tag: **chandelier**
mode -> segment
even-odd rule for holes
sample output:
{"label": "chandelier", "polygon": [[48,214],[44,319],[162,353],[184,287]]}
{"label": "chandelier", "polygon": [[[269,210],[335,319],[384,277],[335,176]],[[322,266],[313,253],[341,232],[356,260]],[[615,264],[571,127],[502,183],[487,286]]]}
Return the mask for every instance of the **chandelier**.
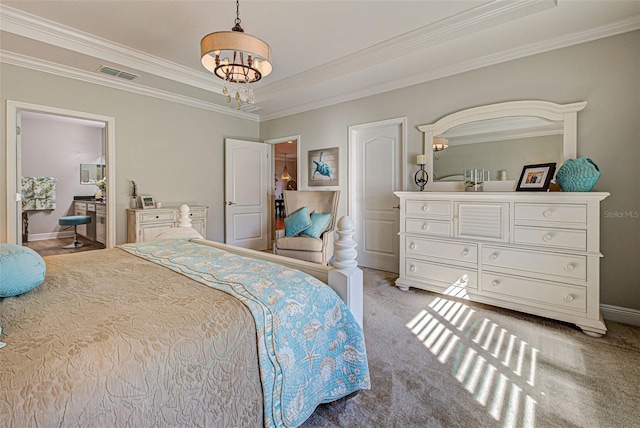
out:
{"label": "chandelier", "polygon": [[231,93],[235,91],[236,106],[239,111],[243,103],[240,92],[244,92],[244,101],[249,104],[253,103],[253,90],[250,85],[271,73],[272,69],[271,60],[271,49],[268,44],[260,39],[244,33],[239,16],[239,0],[236,0],[236,15],[235,24],[231,31],[222,31],[209,34],[201,39],[201,62],[204,67],[219,78],[225,81],[222,93],[226,96],[226,100],[229,104],[232,98]]}
{"label": "chandelier", "polygon": [[280,178],[284,181],[287,181],[291,179],[291,176],[288,171],[286,164],[286,159],[287,153],[285,153],[285,159],[283,171]]}
{"label": "chandelier", "polygon": [[433,150],[437,152],[437,151],[441,151],[447,148],[449,144],[449,143],[448,139],[441,137],[434,137],[433,140]]}

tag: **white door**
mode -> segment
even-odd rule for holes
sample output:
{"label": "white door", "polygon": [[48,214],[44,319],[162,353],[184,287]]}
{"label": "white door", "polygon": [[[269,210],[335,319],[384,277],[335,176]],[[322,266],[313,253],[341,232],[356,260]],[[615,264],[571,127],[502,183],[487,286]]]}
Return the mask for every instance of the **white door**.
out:
{"label": "white door", "polygon": [[270,146],[266,144],[239,140],[225,139],[225,243],[236,246],[258,250],[264,250],[269,248],[268,224],[269,218],[269,187],[272,183],[270,176],[268,157]]}
{"label": "white door", "polygon": [[403,173],[406,119],[402,118],[349,127],[350,170],[350,201],[349,212],[355,223],[355,239],[357,243],[358,263],[362,266],[397,273],[399,269],[399,202],[394,192],[403,189]]}

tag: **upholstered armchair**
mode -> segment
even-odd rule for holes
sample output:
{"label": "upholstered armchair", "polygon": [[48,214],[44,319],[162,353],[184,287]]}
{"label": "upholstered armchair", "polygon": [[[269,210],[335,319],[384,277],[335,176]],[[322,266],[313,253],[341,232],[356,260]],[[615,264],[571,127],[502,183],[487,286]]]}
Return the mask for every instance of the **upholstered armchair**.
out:
{"label": "upholstered armchair", "polygon": [[334,233],[340,190],[333,191],[284,191],[285,229],[276,231],[276,238],[274,248],[274,254],[327,265],[333,254]]}

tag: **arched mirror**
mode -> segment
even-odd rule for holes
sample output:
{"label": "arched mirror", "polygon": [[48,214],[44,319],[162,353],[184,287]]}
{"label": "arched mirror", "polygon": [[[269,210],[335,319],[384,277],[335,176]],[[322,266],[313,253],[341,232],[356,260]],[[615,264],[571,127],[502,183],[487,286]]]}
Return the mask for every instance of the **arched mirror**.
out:
{"label": "arched mirror", "polygon": [[577,157],[577,112],[586,107],[586,101],[564,105],[543,101],[514,101],[477,107],[457,112],[444,117],[433,124],[418,127],[424,134],[424,153],[429,161],[426,167],[430,179],[424,190],[433,191],[464,191],[462,176],[464,169],[483,169],[489,171],[490,181],[484,181],[484,191],[513,191],[524,165],[555,162],[558,168],[566,159]]}

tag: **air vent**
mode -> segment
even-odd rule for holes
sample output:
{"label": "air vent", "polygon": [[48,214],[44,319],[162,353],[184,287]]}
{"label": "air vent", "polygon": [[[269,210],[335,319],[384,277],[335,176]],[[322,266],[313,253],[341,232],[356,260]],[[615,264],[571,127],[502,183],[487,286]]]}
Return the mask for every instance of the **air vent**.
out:
{"label": "air vent", "polygon": [[131,73],[115,69],[111,67],[105,66],[100,66],[98,70],[99,72],[110,75],[111,76],[117,77],[128,80],[132,80],[140,76]]}
{"label": "air vent", "polygon": [[252,104],[244,103],[241,107],[240,111],[247,113],[252,113],[262,109],[254,104]]}

